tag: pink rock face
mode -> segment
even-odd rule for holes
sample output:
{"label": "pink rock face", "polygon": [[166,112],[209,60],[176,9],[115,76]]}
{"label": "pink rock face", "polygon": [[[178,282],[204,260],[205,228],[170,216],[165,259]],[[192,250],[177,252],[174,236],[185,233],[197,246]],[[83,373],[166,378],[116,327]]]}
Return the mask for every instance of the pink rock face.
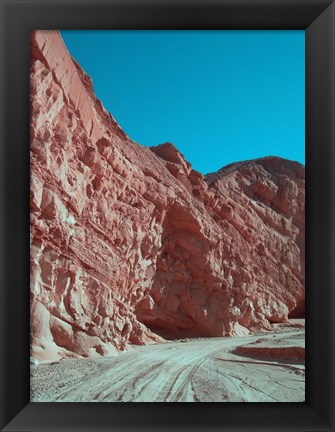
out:
{"label": "pink rock face", "polygon": [[255,329],[270,329],[270,323],[287,321],[288,317],[304,317],[304,167],[298,163],[271,157],[231,165],[205,177],[196,172],[172,144],[168,143],[152,148],[142,147],[131,140],[95,97],[91,80],[69,54],[57,31],[36,31],[31,35],[31,339],[32,355],[40,360],[55,359],[66,356],[84,356],[107,355],[126,349],[128,344],[144,344],[161,341],[165,338],[244,335]]}

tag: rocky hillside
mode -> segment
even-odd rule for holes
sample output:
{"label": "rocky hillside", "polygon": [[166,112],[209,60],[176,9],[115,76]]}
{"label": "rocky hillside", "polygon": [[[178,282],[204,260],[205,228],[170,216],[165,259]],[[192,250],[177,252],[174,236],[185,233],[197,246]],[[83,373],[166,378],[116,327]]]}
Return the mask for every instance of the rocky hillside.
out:
{"label": "rocky hillside", "polygon": [[31,34],[31,337],[32,355],[41,360],[72,356],[106,355],[127,348],[128,344],[145,344],[166,338],[244,335],[256,329],[270,329],[270,323],[284,322],[290,317],[304,317],[304,200],[305,188],[304,167],[299,163],[272,157],[233,164],[205,177],[193,170],[191,166],[170,142],[151,148],[139,146],[127,136],[95,97],[91,80],[69,54],[58,31],[38,31]]}

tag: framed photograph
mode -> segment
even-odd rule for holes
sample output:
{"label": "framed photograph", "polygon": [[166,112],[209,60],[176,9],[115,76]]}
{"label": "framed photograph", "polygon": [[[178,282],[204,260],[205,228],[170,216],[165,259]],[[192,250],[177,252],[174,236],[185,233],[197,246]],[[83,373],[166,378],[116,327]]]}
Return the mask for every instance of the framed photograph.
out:
{"label": "framed photograph", "polygon": [[2,1],[1,44],[1,189],[1,430],[95,430],[334,430],[334,153],[335,5],[330,1],[205,2],[131,1],[12,1]]}

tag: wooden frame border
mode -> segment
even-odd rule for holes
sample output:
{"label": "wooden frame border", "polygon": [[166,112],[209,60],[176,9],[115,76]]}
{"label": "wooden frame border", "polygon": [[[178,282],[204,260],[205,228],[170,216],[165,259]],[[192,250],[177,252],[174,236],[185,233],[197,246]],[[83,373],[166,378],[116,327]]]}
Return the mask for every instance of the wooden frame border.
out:
{"label": "wooden frame border", "polygon": [[[334,431],[334,346],[335,338],[334,319],[335,315],[334,298],[334,154],[335,6],[333,1],[313,0],[156,0],[152,1],[74,0],[1,0],[1,205],[0,210],[1,224],[1,429],[5,431],[221,431]],[[183,404],[29,403],[29,124],[29,31],[35,29],[305,29],[306,33],[306,234],[307,350],[307,399],[305,403],[239,403]]]}

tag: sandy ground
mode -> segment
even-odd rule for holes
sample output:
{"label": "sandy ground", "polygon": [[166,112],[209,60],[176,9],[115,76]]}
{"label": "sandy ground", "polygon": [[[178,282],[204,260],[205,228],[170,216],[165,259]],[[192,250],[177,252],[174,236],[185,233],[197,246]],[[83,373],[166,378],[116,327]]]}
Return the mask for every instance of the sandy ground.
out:
{"label": "sandy ground", "polygon": [[133,347],[130,351],[114,357],[94,359],[65,359],[57,363],[31,366],[31,400],[37,402],[49,401],[70,402],[302,402],[305,398],[305,372],[304,361],[305,329],[299,322],[289,326],[274,326],[274,332],[249,336],[241,338],[222,338],[196,339],[176,341],[142,347]]}

